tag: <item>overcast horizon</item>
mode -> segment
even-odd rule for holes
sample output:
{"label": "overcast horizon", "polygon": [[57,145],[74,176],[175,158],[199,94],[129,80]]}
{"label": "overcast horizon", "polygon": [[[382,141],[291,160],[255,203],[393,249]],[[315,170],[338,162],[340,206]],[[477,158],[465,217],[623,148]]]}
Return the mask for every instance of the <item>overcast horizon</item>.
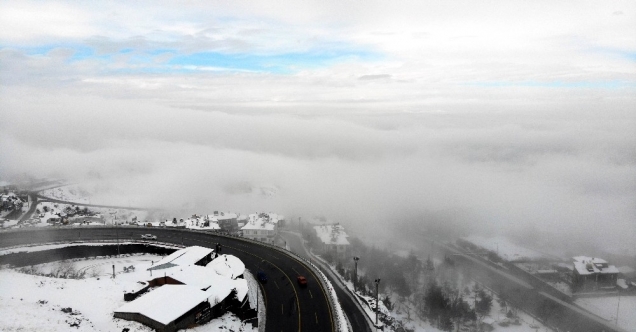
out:
{"label": "overcast horizon", "polygon": [[631,1],[588,2],[510,1],[498,3],[405,1],[400,3],[368,2],[142,2],[2,1],[0,7],[0,179],[9,181],[21,175],[62,178],[91,187],[100,202],[201,211],[271,211],[296,216],[324,216],[370,234],[386,224],[422,219],[422,230],[439,214],[452,215],[453,223],[467,230],[497,233],[539,232],[595,241],[597,245],[636,251],[636,34],[636,3]]}

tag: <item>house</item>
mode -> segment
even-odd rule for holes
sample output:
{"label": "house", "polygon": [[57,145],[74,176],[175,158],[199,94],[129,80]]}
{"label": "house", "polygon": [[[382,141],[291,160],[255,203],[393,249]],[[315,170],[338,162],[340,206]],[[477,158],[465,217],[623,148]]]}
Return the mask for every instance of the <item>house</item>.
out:
{"label": "house", "polygon": [[233,213],[229,213],[214,211],[214,215],[212,216],[216,219],[219,226],[221,230],[229,233],[233,234],[237,233],[239,229],[238,222],[237,218],[238,218],[237,214]]}
{"label": "house", "polygon": [[197,246],[191,246],[186,248],[178,250],[162,259],[148,269],[148,271],[165,269],[177,266],[183,267],[195,265],[204,266],[213,260],[212,259],[214,250],[213,249]]}
{"label": "house", "polygon": [[[220,230],[220,227],[218,223],[217,219],[212,216],[199,216],[195,214],[190,218],[186,219],[183,223],[184,227],[190,229],[216,231]],[[181,223],[181,218],[179,225]]]}
{"label": "house", "polygon": [[41,218],[41,223],[56,224],[54,223],[61,222],[61,218],[59,214],[56,214],[50,211],[48,212],[46,212]]}
{"label": "house", "polygon": [[270,218],[270,214],[266,213],[249,214],[246,224],[241,229],[243,237],[267,243],[274,243],[275,238],[278,233],[278,218]]}
{"label": "house", "polygon": [[[242,277],[246,267],[241,260],[232,255],[222,255],[210,261],[213,249],[195,246],[178,250],[167,256],[148,270],[159,272],[155,278],[129,287],[134,294],[125,294],[123,298],[132,300],[114,311],[114,317],[139,322],[159,331],[170,332],[203,324],[230,311],[238,315],[241,320],[256,317],[256,312],[249,301],[247,281]],[[144,296],[138,297],[139,293],[149,291]]]}
{"label": "house", "polygon": [[243,228],[242,227],[246,225],[249,219],[249,218],[247,215],[241,214],[237,217],[237,223],[239,230]]}
{"label": "house", "polygon": [[610,265],[604,259],[584,256],[578,256],[573,258],[573,264],[574,266],[572,282],[572,287],[575,292],[582,292],[615,289],[619,271],[614,265]]}
{"label": "house", "polygon": [[341,225],[338,222],[333,224],[329,224],[314,226],[316,236],[319,247],[319,251],[323,254],[330,253],[339,258],[346,258],[349,251],[350,245],[348,240],[348,236]]}
{"label": "house", "polygon": [[277,224],[277,228],[278,230],[283,229],[286,225],[286,221],[284,216],[274,213],[269,212],[271,213],[267,213],[268,216],[271,221]]}

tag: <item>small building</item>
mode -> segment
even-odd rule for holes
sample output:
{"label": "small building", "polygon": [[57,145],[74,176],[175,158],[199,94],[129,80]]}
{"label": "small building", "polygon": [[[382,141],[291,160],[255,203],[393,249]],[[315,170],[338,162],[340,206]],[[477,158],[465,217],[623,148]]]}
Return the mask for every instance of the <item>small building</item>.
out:
{"label": "small building", "polygon": [[170,332],[175,331],[197,324],[203,324],[211,319],[211,306],[209,300],[210,294],[201,290],[194,286],[182,285],[164,285],[133,301],[128,303],[117,309],[114,313],[114,317],[139,322],[161,332]]}
{"label": "small building", "polygon": [[278,233],[278,219],[272,218],[266,213],[261,213],[259,214],[250,214],[246,223],[241,229],[243,237],[258,241],[269,243],[274,243],[275,238]]}
{"label": "small building", "polygon": [[[125,300],[133,300],[115,310],[113,317],[140,322],[158,331],[169,332],[203,324],[230,311],[236,314],[241,320],[256,317],[256,312],[249,303],[248,282],[242,277],[246,267],[241,260],[232,255],[222,255],[213,260],[209,260],[213,249],[195,246],[181,249],[166,257],[148,270],[160,270],[155,279],[128,286],[125,291]],[[149,289],[153,289],[143,296],[136,297]]]}
{"label": "small building", "polygon": [[46,212],[41,218],[41,222],[43,223],[54,224],[60,222],[61,222],[61,216],[52,212],[48,211],[50,212]]}
{"label": "small building", "polygon": [[345,258],[349,252],[350,244],[348,240],[348,236],[341,225],[338,222],[333,224],[319,225],[313,227],[315,231],[319,246],[319,251],[324,254],[326,253],[330,253],[339,258]]}
{"label": "small building", "polygon": [[237,214],[233,213],[229,213],[214,211],[213,217],[216,218],[218,224],[221,230],[231,234],[236,234],[239,229],[238,225]]}
{"label": "small building", "polygon": [[217,220],[214,216],[209,216],[207,215],[203,216],[199,216],[195,214],[191,217],[186,219],[183,223],[185,226],[185,228],[200,230],[212,231],[216,231],[221,230]]}
{"label": "small building", "polygon": [[214,249],[197,246],[193,246],[178,250],[162,259],[147,270],[156,270],[165,269],[177,266],[182,266],[180,267],[195,265],[204,266],[211,262],[214,250]]}
{"label": "small building", "polygon": [[572,289],[576,292],[582,292],[615,289],[619,271],[615,266],[609,264],[604,259],[584,256],[573,257],[573,264],[574,266],[572,282]]}

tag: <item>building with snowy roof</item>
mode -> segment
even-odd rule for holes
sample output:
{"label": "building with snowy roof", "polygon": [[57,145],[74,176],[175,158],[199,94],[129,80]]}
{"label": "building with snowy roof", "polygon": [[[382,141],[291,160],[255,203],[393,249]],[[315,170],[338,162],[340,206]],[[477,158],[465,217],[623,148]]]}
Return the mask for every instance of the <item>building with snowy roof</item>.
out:
{"label": "building with snowy roof", "polygon": [[280,220],[278,215],[269,213],[258,213],[249,215],[245,225],[241,229],[243,236],[250,239],[268,243],[273,243],[276,235],[278,234],[278,224]]}
{"label": "building with snowy roof", "polygon": [[208,216],[215,218],[221,230],[227,232],[231,234],[235,234],[239,231],[238,220],[238,215],[235,213],[228,212],[214,211],[214,215]]}
{"label": "building with snowy roof", "polygon": [[578,292],[593,291],[604,289],[615,289],[619,271],[614,265],[609,265],[605,259],[583,256],[578,256],[573,258],[573,264],[574,268],[572,281],[574,290]]}
{"label": "building with snowy roof", "polygon": [[341,225],[337,223],[333,224],[330,224],[314,226],[316,237],[321,253],[330,253],[340,258],[345,258],[349,251],[350,244],[348,240],[348,236]]}
{"label": "building with snowy roof", "polygon": [[204,266],[208,264],[212,259],[214,250],[209,248],[197,246],[191,246],[176,251],[173,253],[165,257],[149,268],[148,270],[158,270],[170,268],[177,266],[183,267],[195,265]]}
{"label": "building with snowy roof", "polygon": [[114,317],[139,322],[157,330],[170,332],[189,327],[203,324],[230,311],[238,315],[240,319],[256,317],[256,312],[249,306],[248,287],[247,280],[243,279],[245,267],[244,263],[236,257],[231,255],[222,255],[205,264],[201,264],[214,250],[201,247],[189,247],[177,251],[166,257],[153,267],[155,271],[155,278],[145,283],[140,283],[141,287],[136,285],[130,289],[135,291],[153,289],[142,296],[128,297],[134,300],[115,310]]}

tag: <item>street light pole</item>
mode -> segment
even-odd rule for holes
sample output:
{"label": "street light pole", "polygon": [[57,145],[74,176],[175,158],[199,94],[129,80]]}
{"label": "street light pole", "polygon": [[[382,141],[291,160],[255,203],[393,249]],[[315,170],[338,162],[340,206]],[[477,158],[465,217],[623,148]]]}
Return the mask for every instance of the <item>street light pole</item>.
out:
{"label": "street light pole", "polygon": [[118,258],[120,254],[119,239],[118,230],[117,223],[115,226],[117,238],[117,252]]}
{"label": "street light pole", "polygon": [[357,292],[357,284],[358,280],[357,275],[357,265],[359,258],[360,257],[354,256],[353,258],[355,266],[354,275],[354,293]]}
{"label": "street light pole", "polygon": [[378,324],[378,314],[379,310],[378,293],[378,287],[381,280],[380,278],[376,279],[375,278],[376,290],[376,318],[375,323],[377,327]]}

